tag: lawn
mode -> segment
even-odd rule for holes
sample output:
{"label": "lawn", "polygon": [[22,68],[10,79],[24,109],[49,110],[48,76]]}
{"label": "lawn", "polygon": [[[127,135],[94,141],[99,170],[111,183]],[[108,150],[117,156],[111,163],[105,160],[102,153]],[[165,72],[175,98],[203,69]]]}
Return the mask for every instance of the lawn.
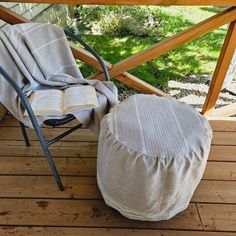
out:
{"label": "lawn", "polygon": [[[78,12],[78,27],[81,35],[104,59],[112,63],[115,63],[147,48],[154,44],[191,26],[213,15],[222,9],[210,7],[206,8],[194,7],[102,7],[86,7]],[[128,71],[141,79],[159,88],[166,90],[168,80],[185,81],[191,75],[212,74],[228,27],[224,26],[206,35],[147,63]],[[83,63],[79,63],[82,73],[87,76],[94,73],[96,71]]]}

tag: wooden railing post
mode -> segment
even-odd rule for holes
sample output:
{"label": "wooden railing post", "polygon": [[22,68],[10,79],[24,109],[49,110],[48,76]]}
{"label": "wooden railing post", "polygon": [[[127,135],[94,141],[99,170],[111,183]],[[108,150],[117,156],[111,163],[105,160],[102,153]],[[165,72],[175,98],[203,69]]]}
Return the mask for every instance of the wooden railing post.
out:
{"label": "wooden railing post", "polygon": [[206,116],[210,116],[212,113],[214,109],[222,87],[231,61],[236,47],[236,21],[232,21],[230,25],[221,52],[218,62],[211,81],[209,89],[203,108],[202,113]]}

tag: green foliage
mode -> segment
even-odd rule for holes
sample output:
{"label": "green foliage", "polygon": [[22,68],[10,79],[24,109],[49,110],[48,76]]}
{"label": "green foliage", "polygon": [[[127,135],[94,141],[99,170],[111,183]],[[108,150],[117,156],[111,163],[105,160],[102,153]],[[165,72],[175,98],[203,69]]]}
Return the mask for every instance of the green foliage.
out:
{"label": "green foliage", "polygon": [[[181,7],[133,7],[125,6],[121,7],[107,6],[102,7],[83,7],[77,12],[78,22],[78,26],[83,38],[106,60],[112,63],[115,63],[139,52],[166,38],[179,32],[204,19],[213,16],[215,11],[219,11],[221,9]],[[207,74],[212,73],[222,45],[226,32],[226,27],[222,27],[202,37],[172,51],[160,57],[135,68],[129,71],[133,74],[147,82],[162,89],[165,89],[169,80],[179,80],[184,79],[191,74]],[[86,76],[96,72],[87,66],[80,62],[81,70]]]}

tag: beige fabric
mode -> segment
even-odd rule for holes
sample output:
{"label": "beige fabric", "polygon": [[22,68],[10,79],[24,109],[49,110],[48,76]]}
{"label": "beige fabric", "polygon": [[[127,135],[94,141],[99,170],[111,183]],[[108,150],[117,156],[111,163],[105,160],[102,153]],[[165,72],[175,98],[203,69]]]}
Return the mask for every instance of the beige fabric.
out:
{"label": "beige fabric", "polygon": [[[26,24],[8,25],[0,29],[0,49],[1,55],[0,60],[0,64],[9,74],[22,89],[27,96],[34,90],[45,88],[56,87],[61,89],[70,86],[90,84],[96,88],[98,99],[99,107],[93,110],[73,113],[79,121],[93,130],[97,134],[99,133],[100,123],[104,115],[108,112],[110,107],[114,106],[117,102],[117,88],[110,82],[104,82],[93,80],[85,80],[77,66],[70,49],[65,35],[63,29],[54,25],[33,23],[24,23]],[[0,76],[0,102],[19,120],[28,126],[31,126],[31,122],[27,118],[23,116],[24,110],[21,104],[21,101],[10,85]],[[50,117],[42,117],[37,120],[41,123]]]}
{"label": "beige fabric", "polygon": [[135,95],[113,108],[110,113],[105,116],[102,122],[99,140],[97,168],[97,176],[98,184],[105,201],[109,206],[113,207],[126,217],[134,219],[155,221],[158,220],[167,220],[186,208],[203,174],[208,156],[212,137],[212,131],[207,120],[191,107],[174,99],[168,98],[161,98],[154,95]]}

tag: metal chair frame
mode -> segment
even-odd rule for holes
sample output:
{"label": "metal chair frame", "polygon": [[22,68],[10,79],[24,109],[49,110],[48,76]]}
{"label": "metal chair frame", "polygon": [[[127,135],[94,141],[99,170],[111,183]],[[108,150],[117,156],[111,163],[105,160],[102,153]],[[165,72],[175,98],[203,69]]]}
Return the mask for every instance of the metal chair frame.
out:
{"label": "metal chair frame", "polygon": [[[40,125],[38,123],[36,117],[28,100],[24,94],[21,89],[17,84],[0,65],[0,73],[14,89],[21,99],[23,107],[27,110],[29,117],[31,121],[36,134],[39,140],[44,154],[47,160],[53,174],[55,178],[57,184],[60,191],[64,191],[64,187],[53,160],[49,150],[49,146],[58,141],[78,129],[82,127],[81,123],[72,128],[49,141],[46,141],[43,136]],[[96,58],[100,64],[105,75],[106,81],[110,81],[109,73],[102,58],[98,55],[96,51],[91,48],[83,39],[76,35],[68,31],[64,31],[66,35],[74,40],[79,42],[82,46]],[[54,127],[58,126],[63,125],[75,119],[74,115],[68,115],[62,119],[53,119],[47,120],[43,123]],[[20,126],[24,139],[26,146],[30,146],[30,142],[27,134],[25,125],[19,121]]]}

